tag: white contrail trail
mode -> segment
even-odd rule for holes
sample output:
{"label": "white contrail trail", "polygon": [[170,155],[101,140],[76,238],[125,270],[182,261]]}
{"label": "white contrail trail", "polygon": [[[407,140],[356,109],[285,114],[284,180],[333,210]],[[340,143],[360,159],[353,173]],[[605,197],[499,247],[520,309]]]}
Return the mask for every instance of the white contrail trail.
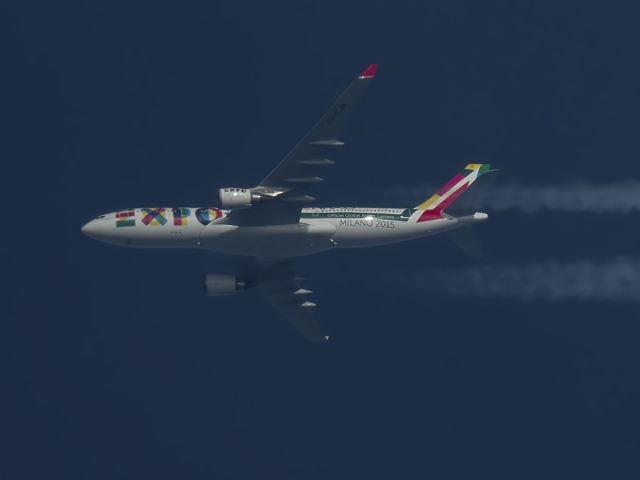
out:
{"label": "white contrail trail", "polygon": [[[572,212],[613,213],[628,213],[640,211],[640,180],[629,179],[622,181],[599,184],[581,181],[572,183],[549,185],[532,185],[508,184],[502,185],[498,183],[490,187],[477,192],[473,192],[473,185],[470,189],[469,198],[469,206],[478,209],[483,209],[490,211],[516,210],[526,213],[535,213],[545,210]],[[394,198],[410,198],[417,202],[423,200],[429,192],[434,192],[436,188],[426,186],[421,188],[401,188],[390,190],[389,195]],[[464,203],[465,195],[461,198],[460,203]]]}
{"label": "white contrail trail", "polygon": [[570,263],[550,262],[534,263],[526,265],[480,265],[463,268],[430,269],[396,275],[395,280],[409,285],[420,290],[453,295],[471,295],[477,297],[527,300],[598,300],[632,302],[640,302],[640,260],[627,258],[619,258],[604,262],[582,261]]}

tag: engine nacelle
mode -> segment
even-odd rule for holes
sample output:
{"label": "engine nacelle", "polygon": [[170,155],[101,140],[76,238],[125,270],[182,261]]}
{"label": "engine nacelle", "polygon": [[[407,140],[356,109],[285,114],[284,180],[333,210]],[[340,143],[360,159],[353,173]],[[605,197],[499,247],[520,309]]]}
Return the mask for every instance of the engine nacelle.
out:
{"label": "engine nacelle", "polygon": [[234,275],[222,274],[207,274],[204,278],[204,293],[208,296],[213,296],[230,295],[246,289],[246,283]]}
{"label": "engine nacelle", "polygon": [[222,188],[218,190],[219,204],[221,208],[236,208],[249,207],[258,203],[262,200],[262,196],[250,189],[242,188]]}

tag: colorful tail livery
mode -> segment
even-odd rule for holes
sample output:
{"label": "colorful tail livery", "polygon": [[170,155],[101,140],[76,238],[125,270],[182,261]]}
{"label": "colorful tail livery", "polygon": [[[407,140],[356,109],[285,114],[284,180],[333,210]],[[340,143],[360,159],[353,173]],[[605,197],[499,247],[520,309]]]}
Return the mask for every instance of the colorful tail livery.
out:
{"label": "colorful tail livery", "polygon": [[469,187],[473,183],[482,175],[491,169],[490,164],[467,164],[461,173],[457,174],[451,179],[433,195],[421,204],[415,207],[419,216],[416,221],[421,222],[442,218],[442,212],[452,205]]}

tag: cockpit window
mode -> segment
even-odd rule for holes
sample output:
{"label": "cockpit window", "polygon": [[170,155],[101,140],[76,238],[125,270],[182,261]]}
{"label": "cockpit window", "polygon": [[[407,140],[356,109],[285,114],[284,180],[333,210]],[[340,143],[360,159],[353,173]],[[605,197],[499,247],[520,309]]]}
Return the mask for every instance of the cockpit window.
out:
{"label": "cockpit window", "polygon": [[100,215],[95,218],[96,219],[102,219],[106,217],[106,215]]}

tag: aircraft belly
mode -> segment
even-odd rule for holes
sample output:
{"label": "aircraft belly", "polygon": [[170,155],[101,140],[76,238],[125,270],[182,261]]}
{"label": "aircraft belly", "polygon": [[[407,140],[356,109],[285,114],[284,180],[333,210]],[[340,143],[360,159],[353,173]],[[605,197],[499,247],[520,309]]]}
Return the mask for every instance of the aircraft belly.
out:
{"label": "aircraft belly", "polygon": [[197,242],[200,232],[204,228],[200,225],[190,225],[182,227],[162,227],[158,228],[146,227],[140,227],[131,232],[130,242],[130,246],[148,248],[193,248],[197,246]]}
{"label": "aircraft belly", "polygon": [[191,225],[179,227],[167,226],[152,226],[138,225],[128,228],[115,228],[113,227],[105,228],[101,235],[100,240],[110,244],[135,248],[196,248],[198,239],[203,226],[199,225]]}
{"label": "aircraft belly", "polygon": [[335,227],[329,223],[317,224],[298,223],[300,224],[263,226],[237,226],[221,224],[212,224],[204,228],[200,236],[200,248],[227,254],[279,258],[289,258],[308,255],[321,252],[332,248],[331,239],[335,233]]}

